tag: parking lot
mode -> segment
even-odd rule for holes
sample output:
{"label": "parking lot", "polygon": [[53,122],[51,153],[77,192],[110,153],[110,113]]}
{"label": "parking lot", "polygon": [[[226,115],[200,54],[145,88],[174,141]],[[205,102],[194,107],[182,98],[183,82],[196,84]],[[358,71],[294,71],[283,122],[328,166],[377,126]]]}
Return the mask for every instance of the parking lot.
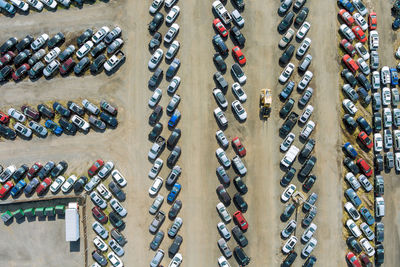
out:
{"label": "parking lot", "polygon": [[[124,36],[124,51],[128,59],[115,74],[78,77],[73,75],[65,78],[58,76],[50,80],[42,79],[32,82],[28,79],[18,83],[10,82],[2,86],[2,106],[13,106],[59,100],[90,98],[98,102],[104,98],[118,105],[118,127],[101,133],[62,137],[50,136],[44,139],[6,141],[0,145],[0,162],[2,166],[38,161],[44,162],[66,160],[74,172],[82,172],[98,158],[113,160],[128,180],[127,199],[123,204],[128,211],[124,233],[128,240],[124,248],[127,252],[122,259],[126,266],[147,266],[155,253],[148,247],[153,237],[147,230],[152,218],[147,211],[153,200],[148,195],[148,189],[152,182],[147,175],[151,165],[146,156],[152,144],[146,139],[151,127],[147,124],[151,109],[146,105],[152,93],[146,86],[151,75],[146,66],[151,55],[147,46],[151,38],[146,27],[151,18],[148,12],[150,2],[121,0],[86,5],[83,9],[60,10],[43,14],[33,12],[28,16],[0,17],[0,30],[4,39],[9,36],[23,37],[27,34],[39,35],[42,31],[54,34],[60,31],[79,32],[89,27],[120,26]],[[245,215],[250,227],[246,234],[249,244],[245,249],[251,260],[250,266],[278,266],[282,261],[280,232],[286,224],[278,219],[284,207],[279,200],[282,190],[279,181],[283,174],[278,165],[282,155],[278,150],[282,140],[277,134],[282,122],[278,113],[281,106],[278,95],[283,86],[277,82],[281,69],[277,62],[282,52],[277,45],[281,37],[276,30],[280,20],[277,14],[278,1],[246,1],[246,8],[242,14],[246,21],[242,32],[246,38],[245,53],[248,62],[244,68],[247,78],[244,88],[248,97],[245,107],[248,115],[246,123],[238,124],[231,111],[226,113],[230,124],[225,133],[229,140],[238,135],[248,151],[244,161],[248,171],[245,180],[250,191],[244,197],[250,207]],[[183,256],[183,266],[216,266],[216,260],[221,254],[217,245],[219,235],[216,226],[220,219],[214,207],[219,201],[215,191],[219,183],[214,170],[220,165],[214,156],[218,144],[214,136],[218,128],[212,112],[217,106],[211,92],[215,86],[212,76],[216,70],[212,61],[214,50],[211,41],[213,35],[211,1],[178,1],[181,11],[177,22],[181,27],[177,40],[182,44],[177,57],[183,62],[178,74],[183,80],[177,93],[183,98],[179,106],[182,117],[178,126],[183,131],[179,144],[183,152],[178,162],[183,171],[179,182],[183,189],[178,197],[184,204],[179,216],[183,218],[183,226],[179,233],[184,238],[180,251]],[[314,155],[319,159],[314,172],[319,178],[312,190],[319,195],[317,216],[314,221],[318,226],[316,235],[318,245],[313,253],[318,259],[317,266],[344,266],[346,246],[342,236],[342,211],[341,132],[338,122],[340,116],[338,43],[336,1],[307,1],[310,11],[308,20],[313,26],[308,34],[313,42],[309,51],[313,57],[311,68],[314,74],[312,85],[315,90],[313,120],[318,125],[312,136],[317,142]],[[392,172],[390,176],[385,176],[386,215],[385,220],[385,266],[396,266],[399,256],[400,238],[398,233],[399,187],[398,177]],[[381,48],[382,62],[395,66],[393,54],[398,45],[396,36],[390,30],[390,3],[374,3],[379,17],[379,26],[389,31],[381,31]],[[46,231],[36,222],[15,224],[8,227],[0,227],[0,235],[14,239],[15,243],[9,246],[14,251],[23,234],[18,232],[18,227],[33,227],[31,231]],[[259,120],[259,92],[260,88],[271,88],[273,96],[271,117],[267,121]],[[42,251],[50,247],[65,251],[69,245],[61,234],[61,241],[48,240],[37,243]],[[25,266],[20,263],[14,265],[14,254],[2,251],[2,260],[13,266]],[[64,221],[45,222],[57,233],[63,232]],[[168,82],[163,80],[159,87],[165,91],[160,103],[165,108],[170,100],[165,93]],[[93,231],[89,228],[89,264],[91,260]],[[68,261],[65,266],[82,266],[81,259]],[[166,236],[160,248],[167,250],[172,240]],[[165,165],[159,175],[165,179],[170,171]],[[171,223],[167,218],[161,229],[166,232]],[[26,256],[19,254],[20,262],[29,260],[31,253]],[[234,81],[228,71],[225,75],[230,86]],[[231,103],[235,98],[228,88],[227,99]],[[229,55],[226,61],[229,67],[235,61]],[[33,261],[29,266],[42,266],[43,262]],[[168,120],[165,113],[160,121],[166,126]],[[170,132],[165,126],[162,135],[167,138]],[[159,31],[164,35],[168,29],[164,24]],[[304,261],[298,258],[293,266],[300,266]],[[168,212],[170,206],[165,203],[161,210]],[[169,265],[169,257],[164,257],[163,266]],[[232,266],[237,266],[233,256],[229,261]],[[168,155],[167,150],[161,156],[165,161]],[[165,72],[167,64],[163,62],[160,66]],[[163,186],[161,193],[166,197],[167,191]],[[231,11],[233,7],[228,0],[227,8]],[[90,213],[89,227],[94,220]],[[228,155],[231,159],[234,155],[231,150]],[[299,80],[297,72],[293,79]],[[299,253],[302,246],[295,249]]]}

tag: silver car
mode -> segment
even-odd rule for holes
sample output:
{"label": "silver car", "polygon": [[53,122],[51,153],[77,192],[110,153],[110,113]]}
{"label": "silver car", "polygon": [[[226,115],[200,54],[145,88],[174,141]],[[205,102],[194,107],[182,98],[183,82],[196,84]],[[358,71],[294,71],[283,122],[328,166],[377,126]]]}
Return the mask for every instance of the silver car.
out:
{"label": "silver car", "polygon": [[153,215],[158,211],[163,203],[164,199],[165,198],[161,195],[157,195],[149,209],[149,213]]}
{"label": "silver car", "polygon": [[218,243],[218,245],[220,249],[224,255],[225,257],[230,258],[232,256],[232,252],[229,247],[226,241],[222,238],[220,238],[217,243]]}
{"label": "silver car", "polygon": [[228,158],[225,152],[222,148],[218,148],[216,151],[216,155],[219,160],[226,168],[230,167],[231,163],[231,162]]}
{"label": "silver car", "polygon": [[162,249],[158,249],[158,250],[152,260],[150,264],[150,267],[157,267],[159,266],[161,262],[164,257],[164,253],[165,254],[163,250]]}
{"label": "silver car", "polygon": [[246,175],[247,171],[247,170],[241,159],[237,154],[232,160],[234,168],[235,168],[238,173],[242,176]]}
{"label": "silver car", "polygon": [[87,110],[94,115],[98,115],[100,113],[100,109],[95,105],[90,102],[86,99],[85,98],[82,102],[83,107]]}
{"label": "silver car", "polygon": [[113,162],[109,161],[107,162],[106,162],[104,166],[99,170],[98,175],[101,179],[103,179],[111,172],[114,167],[114,166]]}
{"label": "silver car", "polygon": [[216,133],[216,137],[218,141],[225,149],[229,146],[229,142],[226,137],[223,131],[222,130],[218,130]]}
{"label": "silver car", "polygon": [[48,133],[47,129],[45,127],[34,121],[30,121],[28,125],[32,130],[42,137],[46,137]]}

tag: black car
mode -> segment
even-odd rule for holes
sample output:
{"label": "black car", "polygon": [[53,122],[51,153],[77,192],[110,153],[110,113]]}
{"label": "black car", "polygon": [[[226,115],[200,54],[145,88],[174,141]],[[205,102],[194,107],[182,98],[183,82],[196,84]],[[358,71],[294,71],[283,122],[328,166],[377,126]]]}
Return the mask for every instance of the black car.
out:
{"label": "black car", "polygon": [[377,244],[378,243],[382,243],[384,240],[384,223],[380,222],[379,221],[376,225],[375,230],[375,235]]}
{"label": "black car", "polygon": [[353,88],[357,85],[357,81],[353,74],[347,69],[343,69],[343,71],[341,73],[342,77],[344,77],[347,81]]}
{"label": "black car", "polygon": [[300,157],[304,159],[308,158],[308,157],[311,153],[315,146],[315,142],[316,143],[314,139],[309,139],[305,144],[302,149],[300,153]]}
{"label": "black car", "polygon": [[59,46],[65,41],[65,37],[63,33],[61,32],[58,33],[48,41],[48,47],[49,49],[53,49],[54,47]]}
{"label": "black car", "polygon": [[317,260],[317,258],[313,255],[311,255],[305,262],[303,266],[304,267],[311,267],[315,266],[315,264]]}
{"label": "black car", "polygon": [[356,76],[356,77],[360,85],[366,89],[367,91],[371,90],[372,86],[371,84],[364,74],[360,73]]}
{"label": "black car", "polygon": [[183,239],[180,235],[177,235],[174,239],[173,243],[171,245],[168,250],[169,256],[173,257],[176,253],[178,253],[179,250],[182,243]]}
{"label": "black car", "polygon": [[295,210],[296,208],[295,204],[293,203],[289,203],[285,208],[283,212],[280,217],[280,218],[282,222],[286,222],[291,216]]}
{"label": "black car", "polygon": [[72,135],[76,134],[77,130],[78,130],[76,126],[72,123],[70,122],[66,119],[62,117],[58,120],[59,124],[64,131],[64,132],[68,133]]}
{"label": "black car", "polygon": [[280,182],[281,186],[286,187],[291,181],[295,175],[296,171],[296,169],[292,167],[291,166],[289,170],[288,168],[288,170],[281,179],[282,180]]}
{"label": "black car", "polygon": [[72,55],[75,50],[75,46],[73,45],[69,45],[63,52],[62,51],[58,57],[61,62],[67,60],[71,55],[72,57]]}
{"label": "black car", "polygon": [[222,55],[227,55],[229,52],[229,50],[221,36],[218,34],[217,34],[213,37],[212,41],[214,45],[221,54]]}
{"label": "black car", "polygon": [[157,123],[153,128],[148,135],[148,139],[153,142],[156,140],[156,139],[161,133],[163,129],[163,125],[161,123]]}
{"label": "black car", "polygon": [[88,178],[86,176],[82,176],[74,183],[73,187],[75,192],[81,192],[84,188],[84,187],[88,181]]}
{"label": "black car", "polygon": [[294,262],[297,257],[297,253],[294,251],[292,252],[286,257],[281,266],[282,267],[290,267]]}
{"label": "black car", "polygon": [[101,112],[100,115],[100,119],[112,127],[116,127],[118,124],[118,122],[116,118],[104,112]]}
{"label": "black car", "polygon": [[149,123],[152,127],[153,126],[158,122],[162,115],[163,108],[159,105],[157,105],[154,109],[152,113],[150,114],[149,119]]}
{"label": "black car", "polygon": [[287,13],[278,26],[278,32],[282,33],[288,30],[292,23],[294,19],[294,14],[291,10],[289,13]]}
{"label": "black car", "polygon": [[243,10],[245,6],[244,0],[234,0],[232,1],[235,6],[240,10]]}
{"label": "black car", "polygon": [[25,49],[17,55],[14,59],[14,63],[16,67],[17,67],[27,62],[29,57],[32,55],[29,49]]}
{"label": "black car", "polygon": [[102,266],[106,266],[108,262],[106,258],[102,253],[100,250],[96,250],[92,252],[92,257],[98,264]]}
{"label": "black car", "polygon": [[90,64],[90,61],[88,57],[85,57],[81,59],[78,63],[78,64],[75,65],[74,69],[74,73],[77,75],[79,75],[83,73]]}
{"label": "black car", "polygon": [[346,242],[348,246],[358,254],[361,253],[362,249],[360,245],[357,241],[355,237],[351,236],[347,238]]}
{"label": "black car", "polygon": [[53,110],[48,107],[48,106],[44,104],[40,104],[37,106],[38,112],[39,110],[40,115],[46,117],[50,119],[53,119],[55,115]]}
{"label": "black car", "polygon": [[292,57],[294,53],[295,49],[294,45],[289,45],[288,47],[283,53],[279,59],[280,64],[286,65],[290,60]]}
{"label": "black car", "polygon": [[18,41],[19,40],[15,37],[11,37],[4,43],[0,46],[0,54],[2,55],[9,51],[13,51]]}
{"label": "black car", "polygon": [[244,266],[248,265],[250,262],[250,258],[249,258],[241,247],[238,246],[234,248],[234,255],[236,259],[239,264],[239,265]]}
{"label": "black car", "polygon": [[161,68],[157,68],[156,70],[151,77],[148,82],[148,86],[152,88],[156,87],[158,83],[159,83],[162,78],[163,74],[163,70]]}
{"label": "black car", "polygon": [[30,168],[26,165],[24,164],[22,165],[13,173],[12,178],[14,181],[16,183],[23,178],[24,178],[25,175],[29,169]]}
{"label": "black car", "polygon": [[176,163],[178,160],[181,154],[181,148],[179,146],[175,146],[171,152],[167,159],[167,166],[171,168],[176,165]]}
{"label": "black car", "polygon": [[0,71],[0,81],[4,81],[4,80],[8,79],[8,78],[12,72],[13,70],[11,66],[7,65],[3,67]]}
{"label": "black car", "polygon": [[103,66],[106,61],[106,56],[102,54],[101,54],[94,60],[90,67],[90,71],[93,73],[97,73],[101,71],[103,68]]}
{"label": "black car", "polygon": [[15,131],[8,127],[2,124],[0,124],[0,134],[4,137],[8,139],[15,139],[16,137],[16,135]]}
{"label": "black car", "polygon": [[171,133],[167,141],[167,147],[170,151],[171,150],[175,147],[179,140],[181,136],[181,130],[179,128],[175,128]]}
{"label": "black car", "polygon": [[303,164],[303,165],[299,172],[299,177],[304,178],[309,175],[312,170],[313,169],[315,165],[317,160],[316,157],[312,156]]}
{"label": "black car", "polygon": [[287,102],[283,105],[279,113],[280,117],[282,118],[286,118],[286,117],[292,109],[294,105],[295,102],[293,98],[289,98]]}
{"label": "black car", "polygon": [[216,72],[215,74],[214,72],[214,78],[217,84],[218,88],[223,89],[221,90],[226,91],[228,87],[228,83],[227,82],[223,76],[220,72]]}
{"label": "black car", "polygon": [[239,210],[243,213],[247,212],[248,206],[246,202],[243,198],[239,193],[236,193],[233,198],[233,201],[235,205],[238,209]]}
{"label": "black car", "polygon": [[305,181],[303,185],[303,187],[304,191],[308,192],[312,187],[316,181],[317,177],[315,175],[311,174]]}
{"label": "black car", "polygon": [[100,54],[104,52],[107,47],[105,43],[103,42],[101,42],[90,52],[93,58],[95,58]]}
{"label": "black car", "polygon": [[22,39],[16,46],[16,50],[17,48],[18,52],[20,52],[29,47],[29,46],[34,40],[34,38],[30,35],[28,35]]}
{"label": "black car", "polygon": [[242,178],[239,176],[237,176],[237,177],[233,179],[233,182],[235,186],[239,193],[243,195],[247,193],[248,189]]}
{"label": "black car", "polygon": [[308,15],[309,11],[310,10],[306,7],[303,7],[299,12],[295,19],[294,25],[297,26],[299,26],[303,24]]}
{"label": "black car", "polygon": [[370,135],[372,133],[372,129],[368,122],[361,116],[357,118],[357,122],[361,129],[365,131],[367,135]]}
{"label": "black car", "polygon": [[362,102],[366,105],[370,105],[369,104],[371,101],[371,97],[368,93],[363,87],[359,87],[357,90],[357,92],[361,97]]}
{"label": "black car", "polygon": [[355,130],[356,129],[358,125],[356,121],[351,115],[347,114],[346,113],[343,117],[343,121],[346,127],[351,130]]}
{"label": "black car", "polygon": [[113,211],[109,213],[109,216],[108,216],[111,223],[114,227],[120,230],[124,228],[125,227],[125,223],[121,218],[116,212]]}
{"label": "black car", "polygon": [[384,167],[384,160],[382,155],[380,154],[375,154],[374,160],[375,170],[376,172],[380,172],[383,171]]}
{"label": "black car", "polygon": [[90,29],[88,29],[80,35],[77,39],[77,43],[79,47],[81,46],[92,37],[93,33],[94,32]]}
{"label": "black car", "polygon": [[237,243],[242,247],[244,247],[248,245],[248,241],[241,229],[237,226],[234,226],[232,229],[232,234]]}
{"label": "black car", "polygon": [[156,251],[159,247],[161,243],[163,240],[164,236],[164,232],[162,231],[158,231],[154,237],[150,244],[150,248],[154,251]]}
{"label": "black car", "polygon": [[118,185],[113,181],[111,183],[110,181],[109,187],[110,191],[114,194],[119,201],[124,201],[126,199],[126,195]]}
{"label": "black car", "polygon": [[377,265],[380,265],[384,263],[384,249],[383,244],[379,244],[376,246],[376,250],[375,259]]}
{"label": "black car", "polygon": [[279,134],[282,136],[287,136],[297,122],[299,116],[297,113],[293,112],[291,112],[279,130]]}
{"label": "black car", "polygon": [[148,48],[149,46],[149,49],[153,51],[153,50],[157,49],[160,45],[162,41],[162,34],[158,32],[156,32],[153,36],[153,37],[149,43]]}
{"label": "black car", "polygon": [[162,13],[158,12],[157,12],[153,18],[153,20],[149,23],[148,28],[149,31],[151,32],[155,32],[162,24],[164,20],[164,15]]}
{"label": "black car", "polygon": [[40,170],[37,175],[41,180],[42,180],[47,177],[48,177],[48,176],[51,171],[55,166],[55,163],[52,161],[50,161],[46,163]]}
{"label": "black car", "polygon": [[63,161],[60,161],[52,170],[50,173],[50,175],[52,178],[56,178],[57,177],[63,173],[65,172],[65,171],[68,167],[68,166],[67,162]]}
{"label": "black car", "polygon": [[68,109],[78,115],[82,117],[83,116],[85,111],[84,110],[84,109],[77,104],[72,101],[68,101],[67,104]]}
{"label": "black car", "polygon": [[352,158],[346,157],[343,161],[344,165],[355,175],[359,173],[360,172],[359,167],[350,159]]}
{"label": "black car", "polygon": [[175,201],[172,205],[169,211],[168,216],[171,220],[174,220],[177,215],[181,209],[182,207],[182,201],[180,200],[175,200]]}
{"label": "black car", "polygon": [[219,71],[224,72],[226,71],[227,67],[225,62],[221,55],[219,53],[215,53],[217,54],[214,54],[213,59],[214,63]]}
{"label": "black car", "polygon": [[60,103],[56,102],[54,102],[53,105],[53,110],[59,113],[61,116],[68,117],[70,116],[70,111],[62,105]]}
{"label": "black car", "polygon": [[380,113],[379,112],[375,112],[373,118],[373,127],[376,132],[379,132],[382,128],[382,118]]}
{"label": "black car", "polygon": [[238,46],[243,47],[245,44],[246,39],[245,38],[243,34],[240,31],[238,27],[234,26],[230,31],[230,34],[233,39],[237,44]]}
{"label": "black car", "polygon": [[44,63],[40,61],[39,60],[28,72],[28,76],[29,74],[30,79],[36,79],[43,75],[43,71],[45,68],[46,67]]}

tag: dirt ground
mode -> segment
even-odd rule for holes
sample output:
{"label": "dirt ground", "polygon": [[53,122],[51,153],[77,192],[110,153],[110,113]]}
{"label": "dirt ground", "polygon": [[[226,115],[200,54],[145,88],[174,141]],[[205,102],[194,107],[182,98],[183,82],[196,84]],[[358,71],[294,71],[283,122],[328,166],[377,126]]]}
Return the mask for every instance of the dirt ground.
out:
{"label": "dirt ground", "polygon": [[[97,100],[108,98],[119,107],[119,126],[114,130],[84,135],[54,137],[25,141],[21,139],[0,144],[0,161],[1,165],[63,160],[68,161],[72,171],[81,172],[97,158],[114,161],[123,174],[128,178],[127,199],[123,205],[128,209],[127,226],[123,233],[129,239],[124,249],[128,252],[122,258],[126,266],[147,266],[155,253],[148,248],[153,237],[147,230],[152,218],[147,211],[153,200],[148,195],[147,191],[152,182],[146,175],[152,164],[146,158],[151,145],[146,136],[151,129],[147,121],[151,111],[146,102],[152,93],[146,86],[151,75],[146,66],[151,55],[146,46],[151,37],[147,30],[147,23],[152,19],[148,12],[150,1],[136,1],[120,0],[88,6],[82,9],[60,10],[43,14],[35,13],[14,18],[0,17],[0,31],[4,36],[15,35],[20,38],[28,34],[37,35],[42,32],[55,33],[59,31],[80,32],[89,27],[100,27],[104,25],[118,25],[122,28],[127,60],[117,73],[109,77],[104,74],[94,76],[41,79],[33,83],[26,79],[18,84],[8,83],[1,88],[3,95],[1,106],[7,106],[61,99],[76,99],[86,97]],[[276,82],[281,70],[277,62],[281,52],[277,45],[281,36],[275,31],[280,19],[277,14],[278,1],[247,1],[243,15],[247,23],[242,31],[247,40],[244,52],[248,61],[244,69],[248,79],[244,87],[248,97],[245,107],[249,118],[244,124],[238,123],[229,108],[226,113],[230,124],[225,133],[229,139],[239,135],[248,152],[244,160],[248,171],[245,180],[250,190],[245,199],[250,206],[245,216],[250,226],[246,235],[250,244],[244,249],[251,258],[251,266],[278,266],[284,258],[280,250],[283,242],[278,235],[285,225],[278,218],[284,207],[279,200],[282,190],[278,182],[283,174],[278,165],[282,155],[279,151],[278,129],[283,121],[277,117],[281,104],[278,95],[282,87]],[[180,181],[183,188],[178,198],[184,202],[180,216],[185,220],[179,234],[184,238],[180,251],[183,255],[183,266],[216,266],[216,260],[221,254],[216,243],[219,238],[216,225],[220,220],[215,209],[218,199],[215,190],[219,183],[214,171],[218,164],[214,154],[218,145],[214,135],[218,128],[212,112],[217,105],[212,95],[214,66],[212,61],[213,49],[211,39],[213,35],[211,1],[178,1],[181,11],[177,23],[182,26],[178,38],[182,46],[177,57],[183,62],[178,74],[183,80],[177,93],[183,98],[178,108],[183,114],[178,126],[183,131],[179,144],[183,151],[178,164],[184,169]],[[313,136],[317,141],[315,152],[318,162],[314,172],[319,178],[312,190],[319,194],[316,220],[318,245],[314,253],[323,266],[343,266],[346,247],[341,238],[342,193],[340,169],[340,130],[337,121],[339,114],[338,72],[335,1],[308,1],[307,5],[311,11],[308,19],[313,25],[309,34],[312,41],[310,52],[313,58],[311,70],[315,73],[311,85],[315,90],[312,102],[315,110],[312,118],[318,126]],[[387,233],[398,233],[395,212],[400,204],[396,199],[397,190],[390,190],[387,184],[386,249],[385,266],[393,266],[398,257],[399,236]],[[260,121],[258,115],[259,88],[273,88],[274,102],[271,117],[267,122]],[[159,87],[163,89],[164,94],[160,104],[165,108],[170,99],[165,92],[168,84],[164,79]],[[160,248],[167,250],[172,241],[166,236]],[[164,166],[159,176],[166,178],[170,169]],[[161,229],[166,232],[171,223],[167,218]],[[226,97],[230,103],[235,98],[229,89]],[[293,266],[301,266],[304,261],[298,258]],[[161,210],[168,212],[170,205],[164,203]],[[395,176],[389,181],[399,189]],[[164,127],[162,135],[167,138],[170,132]],[[164,35],[167,30],[165,23],[159,31]],[[234,62],[230,55],[227,60],[228,68]],[[230,147],[227,152],[231,159],[235,154]],[[161,121],[166,126],[168,117],[164,114]],[[167,150],[160,156],[165,160],[169,154]],[[228,190],[232,197],[235,190],[232,185]],[[164,61],[160,66],[166,72],[167,65]],[[225,77],[232,84],[232,77],[227,73]],[[166,256],[162,262],[165,267],[169,262]],[[160,193],[166,197],[167,191],[164,187]],[[295,250],[299,253],[303,246],[299,244]],[[229,261],[233,267],[237,265],[233,258]],[[228,0],[227,8],[232,11],[232,5]],[[392,52],[387,52],[387,57],[393,59]],[[300,236],[303,231],[298,229],[295,235]],[[381,42],[383,48],[391,42]],[[295,135],[301,131],[296,125]],[[228,245],[234,249],[233,239]],[[228,210],[234,212],[233,203]],[[233,48],[230,39],[227,47]],[[301,168],[297,161],[295,169]],[[233,169],[228,173],[233,178]],[[295,183],[299,188],[300,184],[296,179]],[[67,266],[81,266],[71,263]],[[295,92],[295,100],[300,95]],[[295,81],[300,81],[296,74]]]}

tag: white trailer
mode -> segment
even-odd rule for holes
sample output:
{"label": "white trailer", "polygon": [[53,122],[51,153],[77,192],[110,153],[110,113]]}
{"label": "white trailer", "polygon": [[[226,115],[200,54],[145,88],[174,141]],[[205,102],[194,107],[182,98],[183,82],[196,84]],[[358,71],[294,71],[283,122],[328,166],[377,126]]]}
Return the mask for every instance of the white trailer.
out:
{"label": "white trailer", "polygon": [[70,203],[69,203],[68,207],[65,211],[65,221],[66,237],[66,241],[75,241],[79,240],[80,236],[79,217],[79,208],[78,203],[74,202]]}

